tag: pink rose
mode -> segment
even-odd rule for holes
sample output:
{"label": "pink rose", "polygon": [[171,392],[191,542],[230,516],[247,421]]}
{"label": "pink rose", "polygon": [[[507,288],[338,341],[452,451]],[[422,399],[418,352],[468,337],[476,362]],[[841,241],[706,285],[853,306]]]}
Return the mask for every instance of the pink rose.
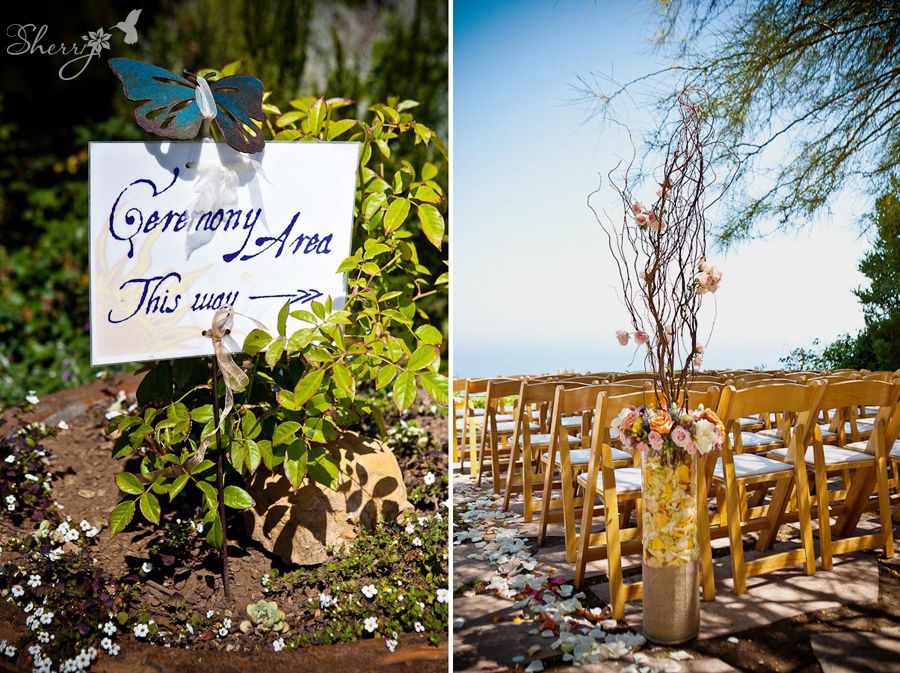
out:
{"label": "pink rose", "polygon": [[688,445],[692,440],[689,432],[682,426],[678,425],[671,430],[671,437],[673,442],[678,446],[684,449],[686,449]]}
{"label": "pink rose", "polygon": [[642,331],[636,331],[633,335],[636,343],[639,345],[645,345],[649,340],[649,336],[646,332]]}
{"label": "pink rose", "polygon": [[698,264],[698,271],[702,272],[708,270],[709,266],[705,259],[701,259],[699,263]]}
{"label": "pink rose", "polygon": [[692,440],[683,448],[691,455],[697,455],[698,451],[696,443]]}
{"label": "pink rose", "polygon": [[649,220],[648,216],[642,213],[635,216],[635,221],[638,225],[642,227],[646,226]]}
{"label": "pink rose", "polygon": [[693,362],[693,366],[698,368],[702,365],[703,359],[698,355],[694,357]]}
{"label": "pink rose", "polygon": [[616,331],[616,338],[621,346],[625,346],[629,343],[630,337],[628,332],[621,330]]}
{"label": "pink rose", "polygon": [[640,202],[635,202],[631,207],[634,215],[638,215],[642,213],[644,209],[643,208],[642,204],[638,203]]}
{"label": "pink rose", "polygon": [[695,351],[696,353],[700,354],[704,353],[704,349],[705,350],[703,345],[697,345]]}
{"label": "pink rose", "polygon": [[649,433],[648,438],[649,442],[654,451],[659,451],[662,449],[663,441],[662,437],[660,433],[654,430]]}
{"label": "pink rose", "polygon": [[651,211],[648,216],[649,220],[650,228],[655,232],[660,232],[664,228],[661,218],[656,217],[655,213]]}
{"label": "pink rose", "polygon": [[647,444],[644,442],[639,442],[636,447],[638,451],[642,452],[643,453],[647,452],[649,448]]}

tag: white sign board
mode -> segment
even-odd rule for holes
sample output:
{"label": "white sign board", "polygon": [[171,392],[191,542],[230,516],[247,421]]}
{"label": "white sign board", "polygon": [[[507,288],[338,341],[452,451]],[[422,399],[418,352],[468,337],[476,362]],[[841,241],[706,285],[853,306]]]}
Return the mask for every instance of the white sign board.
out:
{"label": "white sign board", "polygon": [[[208,142],[115,142],[90,144],[90,197],[91,361],[97,365],[213,354],[211,339],[202,336],[217,309],[229,305],[275,330],[277,313],[287,300],[295,308],[307,308],[310,301],[332,297],[336,309],[344,304],[347,279],[335,269],[350,252],[359,143],[268,143],[261,153],[249,157],[223,144]],[[238,351],[254,323],[237,315],[227,346]]]}

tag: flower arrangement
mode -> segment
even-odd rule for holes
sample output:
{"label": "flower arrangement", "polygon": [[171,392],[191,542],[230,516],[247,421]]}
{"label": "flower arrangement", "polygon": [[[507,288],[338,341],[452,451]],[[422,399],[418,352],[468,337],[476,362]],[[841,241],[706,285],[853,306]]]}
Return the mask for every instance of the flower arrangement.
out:
{"label": "flower arrangement", "polygon": [[643,535],[645,542],[643,550],[644,562],[657,567],[673,565],[694,561],[698,558],[696,527],[697,492],[694,455],[707,455],[712,450],[721,448],[724,426],[714,412],[702,407],[690,412],[680,411],[674,405],[667,410],[645,407],[625,407],[612,422],[610,428],[611,434],[618,437],[625,448],[641,451],[643,475]]}

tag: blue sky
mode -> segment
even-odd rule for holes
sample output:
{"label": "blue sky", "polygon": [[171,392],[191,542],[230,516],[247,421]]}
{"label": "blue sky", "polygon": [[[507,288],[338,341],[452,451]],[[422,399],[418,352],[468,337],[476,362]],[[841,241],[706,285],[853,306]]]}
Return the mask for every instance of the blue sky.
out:
{"label": "blue sky", "polygon": [[[616,295],[618,282],[603,233],[586,206],[587,195],[630,148],[621,133],[591,118],[586,107],[575,102],[577,77],[599,71],[623,81],[669,64],[648,44],[656,28],[650,2],[455,1],[453,32],[453,210],[451,226],[452,293],[452,372],[457,377],[503,374],[626,369],[634,354],[615,343],[614,331],[629,328]],[[852,290],[866,281],[856,268],[869,243],[858,234],[857,217],[871,206],[860,194],[848,191],[835,197],[831,214],[816,218],[805,230],[739,245],[725,253],[714,248],[708,256],[725,271],[723,285],[703,315],[707,325],[717,318],[704,363],[711,368],[779,366],[778,358],[796,346],[807,346],[817,337],[825,343],[841,333],[860,329],[864,319]],[[635,131],[652,123],[651,114],[636,107],[624,119]],[[600,200],[614,207],[608,192]]]}

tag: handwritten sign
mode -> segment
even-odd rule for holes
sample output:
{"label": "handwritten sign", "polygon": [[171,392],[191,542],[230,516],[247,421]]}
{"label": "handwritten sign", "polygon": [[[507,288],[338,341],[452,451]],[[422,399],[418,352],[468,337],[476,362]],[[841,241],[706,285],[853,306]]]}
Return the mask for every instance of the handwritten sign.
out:
{"label": "handwritten sign", "polygon": [[[116,142],[90,144],[90,244],[92,364],[97,365],[213,354],[211,340],[202,336],[216,310],[228,305],[274,330],[278,312],[287,300],[298,309],[331,296],[335,307],[342,307],[346,294],[346,278],[335,270],[350,251],[359,144],[355,143],[268,143],[263,152],[251,157],[214,142]],[[239,351],[245,335],[256,325],[238,315],[227,347]]]}

